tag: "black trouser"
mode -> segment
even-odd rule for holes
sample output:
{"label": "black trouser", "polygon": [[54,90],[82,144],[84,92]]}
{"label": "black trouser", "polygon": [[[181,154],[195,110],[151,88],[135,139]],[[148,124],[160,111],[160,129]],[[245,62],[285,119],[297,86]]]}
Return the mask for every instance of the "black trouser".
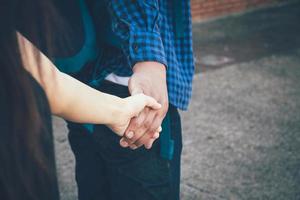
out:
{"label": "black trouser", "polygon": [[[180,159],[182,144],[180,116],[176,108],[170,105],[169,109],[171,132],[175,145],[174,158],[170,161],[161,158],[159,140],[155,142],[151,150],[147,150],[143,147],[136,150],[127,149],[120,147],[119,142],[120,138],[104,125],[99,125],[95,126],[93,134],[88,133],[82,128],[70,128],[69,140],[76,159],[76,179],[78,186],[79,196],[79,200],[175,200],[179,199],[180,172]],[[130,96],[127,87],[122,86],[105,81],[98,90],[122,97]]]}

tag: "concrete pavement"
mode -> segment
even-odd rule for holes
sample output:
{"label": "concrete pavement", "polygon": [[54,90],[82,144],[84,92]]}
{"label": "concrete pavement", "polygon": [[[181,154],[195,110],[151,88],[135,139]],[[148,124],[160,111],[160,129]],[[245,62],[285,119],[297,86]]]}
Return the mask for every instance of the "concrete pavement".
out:
{"label": "concrete pavement", "polygon": [[300,200],[300,81],[300,53],[293,56],[273,56],[256,61],[238,65],[234,65],[211,72],[197,75],[195,79],[193,100],[191,106],[192,113],[183,113],[184,128],[185,132],[184,137],[183,165],[182,196],[184,200],[196,200],[225,199],[236,200],[245,199]]}

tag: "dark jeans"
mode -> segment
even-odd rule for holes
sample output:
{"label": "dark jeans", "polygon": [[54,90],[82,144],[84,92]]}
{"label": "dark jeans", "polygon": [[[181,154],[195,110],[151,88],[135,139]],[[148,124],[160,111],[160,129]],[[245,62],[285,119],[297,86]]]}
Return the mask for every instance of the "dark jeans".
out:
{"label": "dark jeans", "polygon": [[[74,128],[70,128],[69,140],[76,159],[76,180],[78,185],[79,197],[80,200],[179,200],[180,170],[180,160],[182,144],[180,116],[176,108],[171,105],[169,111],[171,122],[170,126],[172,136],[175,142],[175,150],[173,160],[169,161],[160,157],[160,149],[159,140],[157,140],[151,150],[147,150],[143,147],[136,150],[127,149],[120,147],[119,142],[120,138],[104,125],[99,125],[95,126],[94,133],[90,134],[80,127]],[[122,86],[105,81],[99,89],[101,91],[123,97],[129,96],[127,87]]]}

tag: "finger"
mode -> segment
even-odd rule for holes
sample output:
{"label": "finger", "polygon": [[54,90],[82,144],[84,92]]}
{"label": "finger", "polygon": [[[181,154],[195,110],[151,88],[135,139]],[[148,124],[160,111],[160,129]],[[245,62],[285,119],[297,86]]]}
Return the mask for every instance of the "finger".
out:
{"label": "finger", "polygon": [[151,149],[154,142],[158,139],[160,134],[158,133],[160,132],[154,132],[156,133],[152,134],[152,136],[148,141],[144,143],[145,148],[147,149]]}
{"label": "finger", "polygon": [[158,109],[162,106],[154,100],[154,99],[143,94],[139,94],[137,95],[132,96],[125,98],[125,99],[127,103],[126,106],[127,106],[126,108],[129,115],[129,116],[134,117],[138,116],[138,115],[146,109]]}
{"label": "finger", "polygon": [[[123,145],[120,145],[126,147],[130,144],[134,143],[135,142],[130,140],[132,140],[134,136],[134,132],[132,131],[127,132],[129,133],[124,134],[123,138],[119,141],[123,143]],[[159,133],[162,132],[162,127],[160,126],[152,136],[152,138],[156,139],[159,138]]]}
{"label": "finger", "polygon": [[134,134],[135,136],[134,130],[136,130],[143,125],[143,123],[145,120],[147,116],[147,112],[149,111],[146,110],[142,112],[136,117],[131,119],[131,120],[124,134],[124,137],[129,140],[134,139]]}
{"label": "finger", "polygon": [[127,141],[129,145],[134,144],[135,144],[135,142],[142,138],[147,132],[147,129],[144,127],[140,127],[140,128],[134,131],[134,137],[130,139],[126,139],[126,141]]}
{"label": "finger", "polygon": [[[153,122],[149,128],[148,130],[151,132],[155,132],[156,131],[160,128],[164,118],[164,116],[158,115],[156,115],[156,117],[153,121]],[[162,131],[161,129],[160,133]]]}
{"label": "finger", "polygon": [[124,139],[129,145],[134,143],[137,140],[143,136],[143,135],[146,131],[146,129],[143,124],[144,124],[144,120],[145,120],[147,116],[148,110],[146,110],[141,113],[140,114],[137,118],[132,119],[126,131],[125,132],[124,137],[125,135]]}
{"label": "finger", "polygon": [[132,131],[128,131],[130,132],[126,133],[125,138],[129,140],[133,138],[134,136],[134,132]]}
{"label": "finger", "polygon": [[[156,117],[157,113],[156,111],[152,110],[149,112],[148,113],[148,114],[145,120],[144,119],[143,125],[145,128],[146,130],[147,128],[147,132],[149,132],[148,129],[150,129],[152,126],[152,124]],[[153,132],[152,130],[151,132]]]}
{"label": "finger", "polygon": [[149,141],[149,142],[145,144],[145,148],[147,149],[151,149],[154,142],[158,139],[160,135],[159,132],[155,132],[153,136]]}
{"label": "finger", "polygon": [[160,133],[159,132],[155,132],[152,137],[154,139],[158,139],[160,135]]}
{"label": "finger", "polygon": [[159,103],[153,98],[149,96],[146,96],[145,94],[146,106],[147,106],[153,109],[157,110],[161,108],[163,106]]}
{"label": "finger", "polygon": [[134,144],[139,147],[148,143],[150,143],[150,141],[154,139],[155,140],[153,137],[154,133],[152,132],[147,132],[147,133],[143,135],[140,139],[135,142]]}
{"label": "finger", "polygon": [[162,129],[160,126],[159,128],[152,136],[153,139],[158,139],[160,135],[160,133],[162,130]]}
{"label": "finger", "polygon": [[130,138],[134,137],[134,133],[133,131],[129,131],[125,137],[125,133],[124,135],[120,140],[120,144],[122,147],[126,147],[125,148],[130,146],[131,142],[130,143]]}
{"label": "finger", "polygon": [[[156,116],[157,111],[156,113],[154,110],[148,112],[146,118],[143,123],[141,127],[140,127],[136,130],[135,131],[135,137],[131,137],[133,138],[127,140],[129,144],[133,144],[134,143],[141,138],[146,134],[151,134],[150,136],[152,137],[154,135],[150,132],[148,131],[152,124],[152,123]],[[137,145],[140,146],[142,145]]]}
{"label": "finger", "polygon": [[160,133],[162,130],[162,126],[161,126],[157,129],[157,133],[158,131]]}
{"label": "finger", "polygon": [[154,143],[156,139],[152,138],[154,139],[151,139],[144,145],[146,149],[151,149],[153,144]]}
{"label": "finger", "polygon": [[[152,110],[153,111],[148,112],[147,118],[145,119],[143,123],[143,127],[139,127],[135,132],[137,133],[133,134],[136,136],[132,136],[132,131],[129,131],[127,135],[127,140],[126,140],[128,143],[130,145],[134,143],[136,143],[137,140],[141,139],[144,134],[150,134],[150,138],[152,138],[156,139],[157,136],[154,136],[155,131],[156,132],[160,132],[162,130],[161,126],[157,127],[159,128],[153,132],[154,131],[149,131],[150,128],[153,122],[156,117],[156,112]],[[138,144],[138,146],[140,146],[144,144],[142,141],[142,144]],[[132,130],[131,128],[130,130]]]}
{"label": "finger", "polygon": [[124,147],[122,148],[127,148],[129,145],[127,141],[123,138],[121,138],[120,142],[120,146]]}
{"label": "finger", "polygon": [[130,147],[132,150],[137,150],[135,149],[140,148],[134,144],[131,144]]}

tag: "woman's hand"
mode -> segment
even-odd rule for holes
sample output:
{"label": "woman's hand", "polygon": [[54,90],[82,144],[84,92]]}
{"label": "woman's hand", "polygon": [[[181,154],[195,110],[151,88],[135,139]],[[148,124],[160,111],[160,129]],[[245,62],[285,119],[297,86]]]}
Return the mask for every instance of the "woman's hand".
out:
{"label": "woman's hand", "polygon": [[151,109],[158,110],[161,108],[161,104],[159,104],[156,100],[151,97],[147,96],[143,94],[136,94],[138,95],[131,96],[124,99],[123,100],[123,105],[120,109],[119,114],[116,115],[116,119],[114,119],[112,123],[107,125],[110,129],[120,136],[123,136],[128,126],[131,119],[138,116],[141,111],[146,107],[148,107]]}

